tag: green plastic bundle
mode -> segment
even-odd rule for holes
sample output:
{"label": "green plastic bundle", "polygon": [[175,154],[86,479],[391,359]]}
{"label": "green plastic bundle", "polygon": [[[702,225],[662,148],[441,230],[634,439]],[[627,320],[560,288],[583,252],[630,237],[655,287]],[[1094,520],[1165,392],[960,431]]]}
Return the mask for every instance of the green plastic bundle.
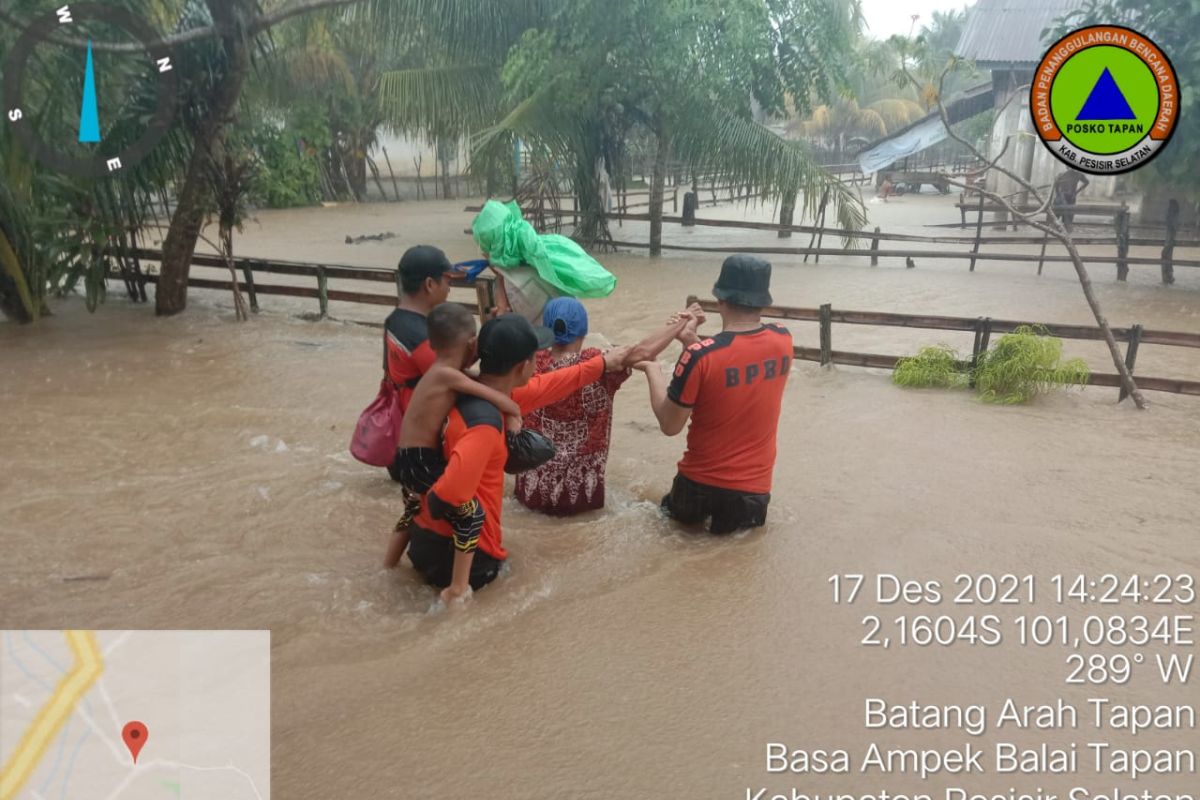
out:
{"label": "green plastic bundle", "polygon": [[531,224],[524,220],[517,202],[503,203],[490,199],[472,222],[472,231],[476,243],[488,257],[490,263],[498,267],[532,266],[543,281],[568,295],[579,298],[603,297],[611,294],[617,284],[617,279],[570,238],[555,234],[538,234]]}

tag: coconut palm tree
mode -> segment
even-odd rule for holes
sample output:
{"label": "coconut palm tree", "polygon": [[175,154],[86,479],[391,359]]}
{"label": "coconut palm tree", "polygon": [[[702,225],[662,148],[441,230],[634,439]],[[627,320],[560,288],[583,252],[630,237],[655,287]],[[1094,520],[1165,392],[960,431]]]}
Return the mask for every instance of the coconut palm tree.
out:
{"label": "coconut palm tree", "polygon": [[[68,186],[39,168],[9,191],[8,202],[30,210],[25,215],[5,214],[3,262],[19,261],[26,285],[25,314],[36,315],[44,281],[37,269],[62,270],[65,284],[86,276],[88,286],[102,291],[105,245],[148,222],[165,187],[174,187],[174,203],[156,295],[158,313],[173,314],[185,308],[187,277],[196,242],[213,201],[212,163],[220,153],[256,61],[273,58],[273,45],[262,38],[280,22],[325,8],[344,7],[343,22],[366,22],[361,35],[382,39],[409,60],[395,69],[379,68],[379,112],[386,123],[439,136],[476,132],[473,167],[494,170],[510,158],[514,136],[525,137],[570,169],[585,211],[600,221],[596,162],[616,169],[630,130],[650,135],[655,143],[651,204],[653,252],[661,246],[662,189],[669,157],[683,163],[686,169],[786,196],[802,190],[807,207],[827,189],[844,227],[862,224],[862,212],[855,198],[824,174],[802,144],[786,141],[755,121],[751,107],[778,114],[789,90],[806,110],[812,97],[831,97],[844,74],[844,54],[859,20],[857,0],[668,0],[664,1],[536,0],[113,0],[152,23],[185,61],[184,113],[167,146],[118,179]],[[55,211],[67,217],[68,245],[31,256],[27,245]],[[14,0],[1,12],[0,45],[34,12],[38,0]],[[65,79],[47,107],[67,117],[77,95]],[[18,299],[22,293],[6,265],[1,290]],[[6,161],[21,158],[10,138],[2,138]],[[357,119],[359,133],[373,130],[370,112]],[[369,76],[356,86],[365,97],[376,84]],[[38,183],[44,179],[62,193],[56,200]],[[101,39],[98,53],[121,49]],[[346,142],[355,154],[366,140]]]}
{"label": "coconut palm tree", "polygon": [[[537,0],[438,0],[444,15],[427,23],[427,29],[445,44],[424,66],[384,75],[384,104],[393,125],[474,131],[473,169],[485,169],[510,156],[518,136],[570,167],[575,193],[582,205],[578,238],[594,241],[605,229],[596,176],[597,161],[617,173],[624,142],[632,133],[645,133],[654,144],[650,202],[652,254],[661,249],[663,190],[669,160],[681,163],[685,172],[761,189],[783,197],[802,191],[806,207],[814,209],[820,196],[828,190],[842,225],[861,226],[863,212],[852,194],[817,167],[804,144],[785,140],[754,120],[752,107],[780,114],[788,91],[807,107],[813,96],[833,96],[842,75],[846,51],[860,19],[856,0],[736,0],[732,3],[634,0],[568,0],[547,6]],[[469,11],[482,8],[478,19]]]}

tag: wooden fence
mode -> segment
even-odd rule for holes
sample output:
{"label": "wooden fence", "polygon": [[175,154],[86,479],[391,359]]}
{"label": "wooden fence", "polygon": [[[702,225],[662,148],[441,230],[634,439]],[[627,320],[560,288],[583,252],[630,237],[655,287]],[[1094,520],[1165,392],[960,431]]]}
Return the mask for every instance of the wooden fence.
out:
{"label": "wooden fence", "polygon": [[[972,365],[988,347],[992,333],[1009,333],[1022,326],[1037,325],[1054,337],[1081,340],[1103,340],[1100,328],[1090,326],[1040,323],[993,319],[834,310],[829,303],[815,309],[774,306],[763,309],[764,317],[818,322],[820,331],[818,348],[795,346],[795,358],[827,364],[839,364],[872,368],[893,369],[901,356],[833,350],[832,342],[833,322],[856,325],[901,327],[951,331],[974,332],[974,341],[971,360]],[[1125,364],[1133,374],[1140,344],[1200,348],[1200,334],[1146,329],[1139,324],[1128,328],[1110,328],[1117,341],[1127,343]],[[1200,396],[1200,381],[1138,376],[1135,382],[1142,389]],[[1090,373],[1088,384],[1121,388],[1119,374]],[[706,312],[717,313],[717,303],[688,296],[687,305],[697,302]]]}
{"label": "wooden fence", "polygon": [[[832,323],[975,332],[972,362],[988,347],[992,333],[1009,333],[1024,325],[1038,325],[1055,337],[1082,340],[1103,340],[1100,328],[1080,325],[1050,324],[993,319],[833,310],[829,303],[814,309],[774,306],[762,310],[765,317],[816,322],[820,325],[819,347],[794,347],[796,359],[874,368],[892,369],[901,356],[833,350],[832,343]],[[317,298],[321,317],[327,317],[330,300],[395,307],[400,291],[398,271],[391,269],[330,265],[236,256],[233,261],[242,278],[237,285],[247,293],[251,309],[258,311],[258,294]],[[1200,334],[1148,329],[1136,324],[1128,328],[1111,328],[1116,341],[1127,343],[1126,365],[1133,373],[1140,344],[1200,348]],[[495,304],[494,278],[481,275],[473,283],[456,277],[451,286],[475,289],[476,303],[460,303],[484,317]],[[1142,389],[1200,396],[1200,381],[1138,376],[1137,383]],[[397,293],[379,294],[328,288],[330,279],[386,283],[395,287]],[[257,283],[255,273],[314,277],[316,287]],[[233,279],[188,278],[189,287],[229,291]],[[192,265],[228,269],[226,260],[219,255],[195,254]],[[1118,374],[1090,373],[1089,384],[1120,388]],[[133,253],[139,259],[161,262],[162,251],[139,249]],[[688,297],[686,303],[698,302],[706,312],[717,313],[717,302]],[[157,282],[157,275],[141,275],[147,283]],[[123,278],[115,271],[110,277]]]}
{"label": "wooden fence", "polygon": [[[721,253],[746,253],[813,256],[818,264],[821,256],[866,257],[874,267],[883,258],[913,259],[918,258],[956,259],[968,261],[971,272],[979,261],[1002,261],[1035,264],[1040,275],[1046,263],[1071,263],[1070,255],[1051,255],[1046,253],[1048,238],[1044,236],[983,236],[981,223],[973,236],[929,236],[884,232],[878,226],[872,231],[857,231],[819,226],[794,225],[738,220],[686,219],[679,216],[663,215],[662,223],[734,229],[775,231],[783,235],[808,232],[811,236],[807,247],[710,246],[662,244],[663,250]],[[1114,249],[1113,255],[1080,254],[1085,263],[1117,265],[1118,279],[1124,280],[1130,266],[1155,265],[1162,269],[1164,277],[1171,275],[1175,267],[1200,267],[1200,259],[1176,258],[1175,248],[1200,248],[1200,239],[1179,239],[1172,230],[1163,238],[1133,237],[1119,227],[1116,236],[1081,236],[1074,239],[1077,245],[1108,246]],[[883,249],[880,242],[902,242],[970,245],[970,250]],[[1041,253],[983,252],[982,245],[1041,245]],[[845,240],[849,245],[865,239],[869,247],[824,248],[822,244],[825,235]],[[1135,246],[1162,247],[1159,257],[1131,256],[1128,249]],[[650,214],[609,214],[606,218],[613,221],[650,221]],[[612,241],[613,246],[646,249],[649,243],[626,241]],[[561,216],[577,216],[575,211],[560,211]],[[478,211],[478,206],[467,206],[466,211]]]}
{"label": "wooden fence", "polygon": [[[309,263],[247,257],[235,257],[232,262],[243,278],[238,282],[239,288],[247,294],[251,310],[258,311],[258,295],[278,295],[318,299],[320,317],[328,317],[328,304],[331,300],[375,305],[396,306],[400,290],[399,274],[396,269],[373,268]],[[473,283],[457,277],[452,280],[452,286],[475,289],[476,303],[460,303],[483,317],[495,304],[494,277],[480,275]],[[351,280],[390,284],[395,287],[395,294],[378,294],[329,288],[329,280]],[[254,278],[257,273],[314,277],[315,287],[260,283]],[[232,278],[217,279],[199,278],[189,275],[188,287],[228,290],[232,288]],[[192,257],[192,266],[212,267],[228,270],[227,263],[223,256],[198,253]],[[162,251],[137,249],[131,254],[142,260],[161,262]],[[157,283],[157,276],[143,274],[140,278],[150,283]],[[121,279],[126,276],[111,272],[110,277]]]}

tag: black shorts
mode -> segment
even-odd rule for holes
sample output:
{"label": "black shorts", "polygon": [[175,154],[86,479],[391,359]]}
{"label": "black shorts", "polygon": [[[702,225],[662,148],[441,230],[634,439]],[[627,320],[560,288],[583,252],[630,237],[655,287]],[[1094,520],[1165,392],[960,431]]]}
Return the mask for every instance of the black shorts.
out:
{"label": "black shorts", "polygon": [[755,494],[702,484],[691,480],[681,474],[677,474],[669,494],[664,497],[661,505],[670,517],[685,524],[700,524],[711,516],[709,531],[714,534],[726,534],[739,530],[764,525],[771,494]]}
{"label": "black shorts", "polygon": [[417,495],[425,495],[446,470],[447,462],[441,448],[411,447],[399,449],[394,463],[397,470],[397,478],[404,488]]}
{"label": "black shorts", "polygon": [[[448,587],[451,582],[455,548],[453,538],[441,535],[413,524],[411,528],[411,536],[407,552],[413,565],[424,577],[428,583],[440,588]],[[503,562],[476,548],[470,571],[469,581],[473,590],[477,590],[491,582],[498,576]]]}

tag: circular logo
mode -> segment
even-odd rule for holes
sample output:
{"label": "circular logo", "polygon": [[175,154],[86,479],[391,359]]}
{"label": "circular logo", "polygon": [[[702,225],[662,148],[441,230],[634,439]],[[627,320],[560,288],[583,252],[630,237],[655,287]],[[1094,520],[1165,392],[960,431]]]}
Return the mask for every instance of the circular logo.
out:
{"label": "circular logo", "polygon": [[[78,177],[99,178],[130,167],[142,160],[167,132],[174,117],[177,103],[176,76],[171,52],[144,20],[121,8],[90,2],[68,4],[30,22],[3,62],[3,119],[36,160],[59,172]],[[95,52],[89,31],[122,32],[128,41],[117,53]],[[49,58],[68,59],[66,73],[76,73],[67,90],[47,84],[48,75],[60,76],[63,72],[45,68]],[[129,88],[147,80],[156,84],[152,110],[137,107],[138,93]],[[78,101],[65,110],[60,107],[61,97],[73,94]],[[74,111],[79,109],[76,127]]]}
{"label": "circular logo", "polygon": [[1030,108],[1037,134],[1057,158],[1077,170],[1098,175],[1124,173],[1144,165],[1161,151],[1174,132],[1179,108],[1179,85],[1171,62],[1152,40],[1131,28],[1113,25],[1096,25],[1073,31],[1050,46],[1037,68],[1030,89]]}

